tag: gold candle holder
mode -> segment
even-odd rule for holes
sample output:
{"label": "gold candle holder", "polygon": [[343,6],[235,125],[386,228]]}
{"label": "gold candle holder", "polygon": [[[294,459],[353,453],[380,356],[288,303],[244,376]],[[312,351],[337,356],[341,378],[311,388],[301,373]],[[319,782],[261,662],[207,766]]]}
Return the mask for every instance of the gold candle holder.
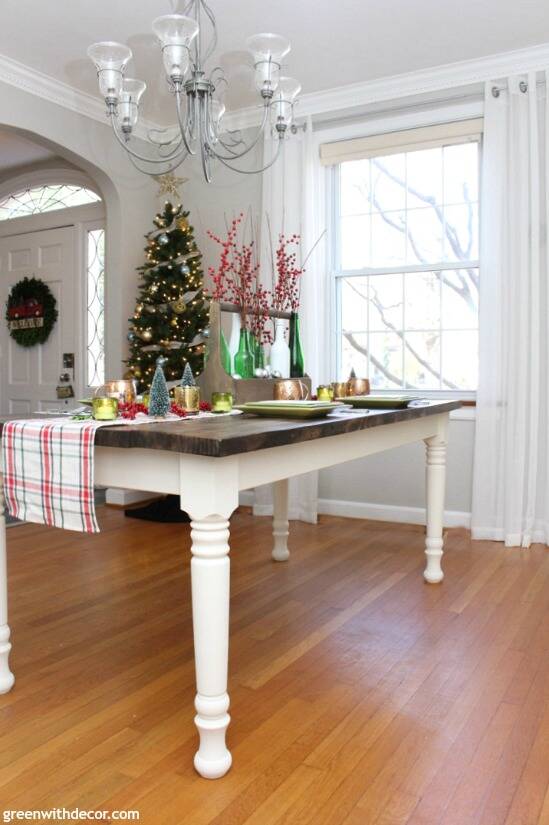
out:
{"label": "gold candle holder", "polygon": [[196,386],[186,387],[180,386],[176,386],[174,390],[175,403],[184,410],[188,414],[198,414],[200,410],[200,389]]}
{"label": "gold candle holder", "polygon": [[92,406],[93,418],[96,420],[116,420],[118,413],[118,399],[111,397],[99,397],[93,399]]}
{"label": "gold candle holder", "polygon": [[331,386],[333,391],[334,398],[342,398],[347,397],[348,393],[348,382],[333,382]]}
{"label": "gold candle holder", "polygon": [[233,405],[233,395],[229,392],[214,392],[211,397],[212,413],[226,413],[231,412]]}
{"label": "gold candle holder", "polygon": [[332,401],[334,396],[332,387],[328,385],[321,385],[317,387],[317,399],[320,401]]}

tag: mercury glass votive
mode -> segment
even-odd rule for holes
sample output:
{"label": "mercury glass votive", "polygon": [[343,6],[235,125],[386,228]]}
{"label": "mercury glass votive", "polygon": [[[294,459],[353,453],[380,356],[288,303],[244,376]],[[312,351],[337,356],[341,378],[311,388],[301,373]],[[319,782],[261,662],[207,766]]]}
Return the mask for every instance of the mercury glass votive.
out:
{"label": "mercury glass votive", "polygon": [[317,387],[317,399],[320,401],[327,401],[331,402],[333,399],[333,391],[331,386],[325,385],[321,385]]}
{"label": "mercury glass votive", "polygon": [[211,397],[212,413],[226,413],[231,412],[233,405],[233,395],[229,392],[214,392]]}
{"label": "mercury glass votive", "polygon": [[174,393],[175,403],[180,407],[184,409],[187,414],[198,414],[200,410],[200,388],[196,386],[187,387],[177,386],[174,389]]}
{"label": "mercury glass votive", "polygon": [[334,398],[345,398],[348,394],[348,384],[345,380],[345,382],[333,382],[331,386],[332,386],[333,394]]}
{"label": "mercury glass votive", "polygon": [[111,397],[99,397],[93,399],[92,406],[93,415],[94,419],[103,421],[108,420],[116,420],[118,413],[118,399]]}

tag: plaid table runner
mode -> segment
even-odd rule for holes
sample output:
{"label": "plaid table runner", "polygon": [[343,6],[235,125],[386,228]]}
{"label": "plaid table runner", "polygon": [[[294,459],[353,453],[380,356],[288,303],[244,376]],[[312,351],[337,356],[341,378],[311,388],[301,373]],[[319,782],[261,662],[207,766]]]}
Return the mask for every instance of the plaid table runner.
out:
{"label": "plaid table runner", "polygon": [[9,514],[21,520],[85,532],[99,532],[94,499],[94,441],[96,428],[113,422],[80,421],[22,420],[6,422],[2,434],[3,474],[4,497]]}

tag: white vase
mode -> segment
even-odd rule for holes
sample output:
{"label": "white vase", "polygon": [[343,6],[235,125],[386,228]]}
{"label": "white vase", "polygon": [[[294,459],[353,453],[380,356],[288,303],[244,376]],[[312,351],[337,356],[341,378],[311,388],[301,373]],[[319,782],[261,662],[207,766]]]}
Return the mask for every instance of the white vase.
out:
{"label": "white vase", "polygon": [[231,359],[231,373],[234,373],[234,359],[239,348],[241,325],[241,318],[240,313],[231,313],[231,327],[228,345],[228,347]]}
{"label": "white vase", "polygon": [[275,339],[271,347],[270,354],[270,365],[272,373],[278,373],[282,379],[290,377],[290,350],[285,337],[286,322],[282,319],[277,318],[275,321]]}

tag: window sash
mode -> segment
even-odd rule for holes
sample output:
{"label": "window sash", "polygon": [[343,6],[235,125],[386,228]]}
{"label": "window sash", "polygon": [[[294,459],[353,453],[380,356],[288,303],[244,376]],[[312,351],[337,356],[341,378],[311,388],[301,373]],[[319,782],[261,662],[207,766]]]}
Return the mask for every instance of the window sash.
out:
{"label": "window sash", "polygon": [[[341,192],[340,179],[340,162],[327,167],[329,200],[328,218],[332,229],[332,242],[329,258],[332,273],[333,291],[332,305],[336,321],[332,328],[335,339],[334,353],[335,357],[334,369],[339,373],[342,362],[342,302],[341,298],[342,286],[345,279],[363,276],[379,276],[397,274],[438,272],[447,270],[480,269],[478,258],[465,261],[435,261],[424,264],[397,265],[389,267],[368,267],[350,270],[346,270],[341,267],[341,226],[340,203]],[[426,398],[458,398],[464,401],[476,401],[476,390],[429,389],[421,388],[416,391]],[[376,394],[393,394],[400,391],[415,391],[417,390],[394,387],[396,388],[375,389]],[[481,134],[471,138],[481,143]],[[437,145],[449,145],[453,141],[443,141]],[[408,152],[409,148],[400,147],[398,152]],[[461,143],[466,142],[461,137],[453,143]],[[475,122],[482,124],[482,118]],[[456,328],[448,331],[460,331]],[[368,332],[367,328],[359,332]],[[356,160],[356,156],[349,159]]]}

